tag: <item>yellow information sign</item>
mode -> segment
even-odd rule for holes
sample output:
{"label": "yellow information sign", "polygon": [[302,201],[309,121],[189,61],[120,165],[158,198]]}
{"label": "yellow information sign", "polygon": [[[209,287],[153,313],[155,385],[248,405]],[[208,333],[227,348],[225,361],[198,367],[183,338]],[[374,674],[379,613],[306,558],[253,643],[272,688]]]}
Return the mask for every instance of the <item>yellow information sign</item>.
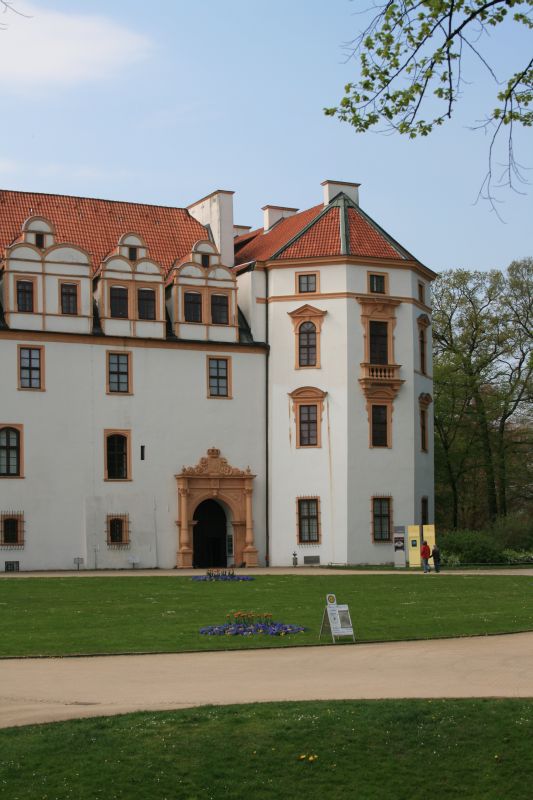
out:
{"label": "yellow information sign", "polygon": [[431,550],[436,542],[434,525],[408,525],[408,541],[407,552],[410,567],[421,567],[421,562],[420,549],[423,541],[426,541]]}

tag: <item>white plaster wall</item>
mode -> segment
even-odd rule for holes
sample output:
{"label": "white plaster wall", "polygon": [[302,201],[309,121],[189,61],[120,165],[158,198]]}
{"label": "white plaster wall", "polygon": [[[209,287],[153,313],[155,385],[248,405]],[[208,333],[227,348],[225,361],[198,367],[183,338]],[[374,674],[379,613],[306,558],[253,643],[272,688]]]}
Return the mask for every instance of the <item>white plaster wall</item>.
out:
{"label": "white plaster wall", "polygon": [[238,291],[238,302],[244,314],[252,332],[254,340],[262,342],[266,340],[266,315],[265,304],[256,302],[258,298],[264,299],[266,294],[266,273],[261,270],[254,270],[242,274],[237,277]]}
{"label": "white plaster wall", "polygon": [[[346,491],[347,443],[347,397],[345,389],[347,379],[346,318],[347,298],[322,298],[311,295],[288,301],[274,302],[268,304],[271,353],[270,358],[270,388],[271,560],[272,565],[290,564],[293,551],[297,551],[300,565],[305,555],[320,556],[321,563],[346,561],[347,496]],[[289,393],[303,386],[311,386],[327,392],[321,428],[322,448],[297,448],[295,420]],[[287,315],[307,302],[326,312],[321,331],[321,368],[295,369],[295,338],[292,319]],[[296,505],[297,497],[320,497],[321,543],[298,545]],[[271,271],[272,294],[293,294],[295,277],[292,269]],[[325,280],[332,286],[342,287],[343,267],[327,267],[331,272]],[[321,288],[325,270],[321,269]]]}
{"label": "white plaster wall", "polygon": [[[117,349],[104,338],[81,343],[40,340],[45,346],[46,372],[46,392],[17,391],[17,344],[25,339],[4,339],[0,333],[0,373],[3,377],[0,422],[24,424],[25,477],[21,479],[0,479],[0,510],[25,511],[26,544],[22,551],[4,547],[0,553],[0,570],[5,560],[19,560],[21,569],[72,569],[74,557],[84,556],[87,566],[94,567],[95,551],[98,568],[128,567],[129,556],[139,557],[139,567],[173,567],[176,561],[177,539],[177,494],[174,476],[185,465],[195,465],[209,447],[218,447],[230,464],[256,473],[253,502],[256,544],[262,562],[265,550],[265,442],[264,353],[227,349],[219,353],[232,358],[233,400],[208,400],[206,382],[206,350],[161,346],[139,346],[134,339],[127,341],[127,348],[132,354],[133,396],[106,395],[106,349]],[[131,430],[132,458],[132,480],[125,482],[104,481],[104,429]],[[107,513],[129,513],[131,528],[131,545],[128,551],[107,548],[105,529]],[[140,446],[145,445],[145,461],[140,460]]]}
{"label": "white plaster wall", "polygon": [[189,213],[203,225],[209,224],[223,264],[232,267],[234,262],[233,225],[233,192],[221,190],[212,194],[189,207]]}

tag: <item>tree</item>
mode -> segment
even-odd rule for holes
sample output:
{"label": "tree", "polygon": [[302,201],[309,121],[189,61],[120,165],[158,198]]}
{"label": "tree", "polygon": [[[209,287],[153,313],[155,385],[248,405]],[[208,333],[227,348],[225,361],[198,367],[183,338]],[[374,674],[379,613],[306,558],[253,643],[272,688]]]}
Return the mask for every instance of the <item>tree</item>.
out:
{"label": "tree", "polygon": [[436,492],[440,521],[455,527],[461,524],[477,527],[509,512],[530,509],[533,465],[530,457],[533,434],[533,258],[512,263],[507,272],[471,272],[459,270],[445,272],[436,280],[433,300],[436,485]]}
{"label": "tree", "polygon": [[[350,54],[360,59],[360,73],[358,79],[345,85],[345,95],[338,106],[324,109],[326,114],[347,122],[358,132],[365,132],[378,125],[412,138],[429,135],[433,129],[452,117],[465,81],[463,75],[467,53],[473,54],[496,83],[495,106],[478,126],[492,130],[489,147],[487,172],[479,194],[494,203],[494,188],[504,185],[514,187],[517,182],[525,182],[513,150],[513,130],[515,125],[533,127],[533,59],[500,81],[492,68],[489,57],[482,52],[481,37],[503,23],[510,15],[515,24],[533,30],[533,0],[387,0],[373,6],[374,14],[369,24],[349,46]],[[505,130],[507,143],[506,165],[503,174],[495,178],[495,146],[498,138]],[[492,42],[486,36],[483,42]]]}

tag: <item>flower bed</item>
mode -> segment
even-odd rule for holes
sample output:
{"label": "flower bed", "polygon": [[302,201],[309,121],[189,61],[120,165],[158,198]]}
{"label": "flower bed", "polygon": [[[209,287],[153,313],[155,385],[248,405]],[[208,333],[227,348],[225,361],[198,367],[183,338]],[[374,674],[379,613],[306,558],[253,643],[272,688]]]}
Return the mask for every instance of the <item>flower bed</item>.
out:
{"label": "flower bed", "polygon": [[193,576],[192,581],[205,582],[218,581],[233,582],[237,581],[239,582],[255,580],[253,576],[238,575],[231,569],[221,570],[223,569],[208,569],[206,574],[201,576]]}
{"label": "flower bed", "polygon": [[201,635],[216,636],[248,636],[257,635],[282,636],[304,632],[305,628],[301,626],[279,622],[272,619],[272,614],[256,614],[253,612],[234,612],[236,613],[226,615],[227,622],[219,625],[205,626],[199,630]]}

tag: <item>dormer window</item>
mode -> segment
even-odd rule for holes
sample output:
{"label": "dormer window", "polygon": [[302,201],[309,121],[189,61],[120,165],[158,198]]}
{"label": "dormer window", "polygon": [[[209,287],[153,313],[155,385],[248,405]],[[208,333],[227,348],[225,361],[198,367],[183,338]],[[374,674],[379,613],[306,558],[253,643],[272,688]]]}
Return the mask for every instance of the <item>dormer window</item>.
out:
{"label": "dormer window", "polygon": [[136,261],[138,258],[138,247],[134,246],[129,246],[128,249],[128,257],[130,261]]}
{"label": "dormer window", "polygon": [[201,263],[204,268],[208,268],[210,265],[210,258],[209,254],[201,254]]}
{"label": "dormer window", "polygon": [[45,244],[45,234],[42,232],[36,232],[35,235],[35,244],[37,248],[42,249],[44,248]]}

